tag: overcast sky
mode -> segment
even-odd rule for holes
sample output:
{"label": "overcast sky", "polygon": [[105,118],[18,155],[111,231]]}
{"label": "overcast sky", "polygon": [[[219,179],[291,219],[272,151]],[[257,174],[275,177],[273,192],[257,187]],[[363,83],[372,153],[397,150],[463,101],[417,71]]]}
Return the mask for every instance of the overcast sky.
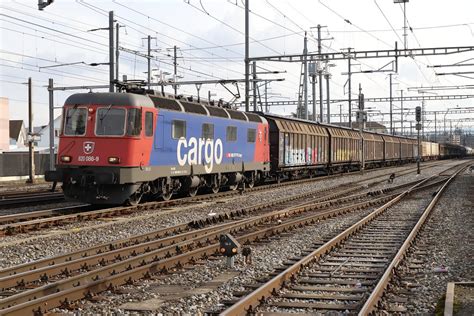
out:
{"label": "overcast sky", "polygon": [[[53,78],[56,85],[67,86],[108,84],[108,65],[93,67],[80,64],[51,68],[42,67],[67,63],[108,63],[108,31],[87,31],[95,28],[108,27],[108,11],[113,10],[120,25],[120,46],[146,54],[146,42],[142,39],[149,35],[153,36],[152,47],[155,51],[152,67],[156,76],[160,71],[172,73],[172,46],[178,46],[179,80],[229,79],[244,78],[244,19],[243,0],[219,0],[91,1],[57,0],[42,11],[38,11],[35,0],[2,0],[0,4],[0,30],[1,34],[0,67],[0,95],[10,99],[10,118],[15,119],[26,119],[27,88],[24,84],[29,76],[34,80],[33,94],[36,125],[46,124],[48,119],[47,107],[48,95],[45,87],[49,78]],[[403,7],[390,0],[335,0],[313,1],[293,0],[251,0],[250,29],[251,42],[250,53],[251,57],[298,53],[302,53],[304,32],[308,32],[308,48],[311,53],[317,50],[315,25],[323,25],[323,52],[339,51],[348,47],[359,50],[393,49],[396,41],[403,47]],[[412,31],[408,30],[408,48],[458,46],[474,46],[474,2],[470,0],[412,0],[407,5],[407,19]],[[474,52],[442,56],[432,56],[400,59],[398,73],[394,77],[394,96],[400,95],[399,89],[405,89],[405,95],[418,95],[417,91],[406,92],[408,87],[422,86],[474,84],[474,80],[457,76],[438,76],[426,65],[451,64],[474,57]],[[270,83],[270,100],[296,100],[300,77],[300,64],[260,62],[259,66],[265,69],[287,71],[282,74],[268,76],[264,78],[285,78],[283,82]],[[389,97],[389,82],[387,73],[353,75],[352,85],[355,96],[360,82],[366,97]],[[147,59],[121,51],[120,60],[120,77],[125,74],[131,79],[146,79]],[[340,74],[347,71],[347,61],[336,61],[331,69],[331,98],[347,98],[343,88],[348,76]],[[353,71],[374,70],[386,65],[391,59],[362,59],[354,61]],[[427,101],[427,109],[439,110],[472,105],[472,99],[451,101]],[[217,95],[212,98],[231,100],[232,95],[220,86],[206,85],[201,88],[201,96],[207,96],[208,90]],[[55,105],[60,107],[71,92],[55,92]],[[474,71],[474,67],[453,67],[436,70],[440,72]],[[473,94],[471,89],[436,91],[440,94]],[[272,112],[283,114],[294,112],[296,107],[272,107]],[[366,105],[388,113],[389,103],[374,103]],[[196,95],[195,86],[181,86],[179,93]],[[420,102],[411,102],[404,107],[416,107]],[[335,103],[330,110],[338,114],[339,108]],[[465,114],[457,117],[473,118],[474,114]],[[347,104],[343,104],[343,111],[347,111]],[[239,91],[243,95],[243,84]]]}

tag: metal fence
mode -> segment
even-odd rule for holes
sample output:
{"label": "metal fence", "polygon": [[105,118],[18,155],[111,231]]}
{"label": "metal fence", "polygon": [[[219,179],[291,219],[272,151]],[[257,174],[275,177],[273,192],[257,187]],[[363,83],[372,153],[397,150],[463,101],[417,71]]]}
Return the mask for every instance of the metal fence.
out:
{"label": "metal fence", "polygon": [[[29,175],[29,153],[27,152],[21,153],[4,153],[0,154],[0,177],[17,176],[25,176]],[[46,170],[49,170],[49,154],[45,154],[35,153],[35,175],[44,175]]]}

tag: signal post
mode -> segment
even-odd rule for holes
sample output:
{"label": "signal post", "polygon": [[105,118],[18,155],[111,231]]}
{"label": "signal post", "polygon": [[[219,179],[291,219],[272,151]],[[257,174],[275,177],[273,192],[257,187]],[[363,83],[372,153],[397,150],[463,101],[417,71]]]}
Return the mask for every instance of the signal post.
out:
{"label": "signal post", "polygon": [[417,137],[418,146],[417,161],[417,174],[420,174],[420,165],[421,155],[420,136],[420,131],[422,127],[420,122],[422,117],[421,108],[420,106],[417,106],[415,111],[417,124],[416,123]]}

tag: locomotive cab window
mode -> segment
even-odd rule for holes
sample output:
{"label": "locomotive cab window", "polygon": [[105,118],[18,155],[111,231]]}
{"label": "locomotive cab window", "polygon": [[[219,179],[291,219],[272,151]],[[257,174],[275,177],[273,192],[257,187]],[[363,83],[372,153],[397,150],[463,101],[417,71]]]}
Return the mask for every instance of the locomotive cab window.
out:
{"label": "locomotive cab window", "polygon": [[99,108],[97,112],[96,129],[96,135],[105,136],[119,136],[124,135],[125,123],[125,118],[126,110],[123,108],[114,108],[111,106],[107,106],[109,107]]}
{"label": "locomotive cab window", "polygon": [[133,108],[128,110],[127,125],[127,136],[139,136],[141,132],[142,128],[142,113],[141,109],[135,108]]}
{"label": "locomotive cab window", "polygon": [[202,138],[206,140],[209,139],[214,139],[214,126],[213,124],[205,123],[203,124],[202,125]]}
{"label": "locomotive cab window", "polygon": [[186,121],[178,120],[173,120],[172,123],[172,138],[175,139],[185,138],[186,136]]}
{"label": "locomotive cab window", "polygon": [[248,129],[247,132],[247,142],[254,143],[256,140],[256,129]]}
{"label": "locomotive cab window", "polygon": [[153,136],[153,124],[154,126],[153,119],[153,112],[146,112],[145,119],[145,136]]}
{"label": "locomotive cab window", "polygon": [[233,142],[237,140],[237,127],[233,126],[227,126],[226,131],[226,140],[229,142]]}
{"label": "locomotive cab window", "polygon": [[74,107],[67,109],[64,124],[64,134],[68,136],[80,136],[85,135],[86,130],[87,114],[87,108],[80,108]]}

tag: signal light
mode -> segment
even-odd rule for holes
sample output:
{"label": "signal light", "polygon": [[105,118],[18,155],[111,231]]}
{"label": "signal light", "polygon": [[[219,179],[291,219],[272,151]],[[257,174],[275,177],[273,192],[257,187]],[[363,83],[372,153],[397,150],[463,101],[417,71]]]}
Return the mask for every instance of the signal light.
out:
{"label": "signal light", "polygon": [[240,251],[241,246],[235,238],[229,234],[224,234],[219,237],[220,245],[220,246],[219,250],[221,254],[227,257],[232,257],[238,254]]}
{"label": "signal light", "polygon": [[66,156],[61,156],[61,162],[63,162],[68,163],[72,161],[72,157],[70,156],[64,155]]}
{"label": "signal light", "polygon": [[108,162],[111,164],[119,164],[120,162],[120,158],[118,157],[108,157]]}
{"label": "signal light", "polygon": [[416,121],[419,122],[420,122],[422,117],[421,108],[420,106],[417,106],[415,110],[416,117]]}

